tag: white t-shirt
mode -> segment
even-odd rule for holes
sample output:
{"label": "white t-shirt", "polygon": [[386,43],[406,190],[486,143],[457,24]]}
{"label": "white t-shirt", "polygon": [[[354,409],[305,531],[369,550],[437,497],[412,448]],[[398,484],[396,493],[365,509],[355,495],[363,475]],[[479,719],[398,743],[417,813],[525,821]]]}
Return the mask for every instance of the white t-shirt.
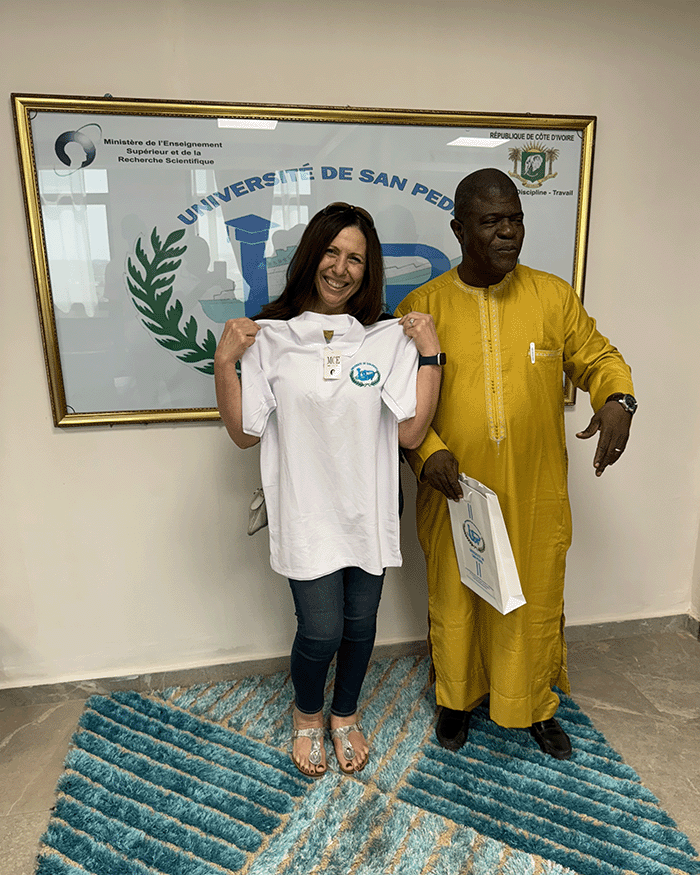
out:
{"label": "white t-shirt", "polygon": [[[292,579],[315,579],[345,567],[358,566],[372,574],[381,574],[385,567],[400,565],[398,498],[398,423],[415,415],[418,350],[394,318],[366,327],[350,315],[326,316],[308,311],[288,321],[260,320],[261,331],[241,359],[243,431],[261,438],[261,471],[268,515],[272,569]],[[324,380],[323,350],[329,347],[341,357],[341,378]],[[335,332],[330,342],[325,341],[323,329]]]}

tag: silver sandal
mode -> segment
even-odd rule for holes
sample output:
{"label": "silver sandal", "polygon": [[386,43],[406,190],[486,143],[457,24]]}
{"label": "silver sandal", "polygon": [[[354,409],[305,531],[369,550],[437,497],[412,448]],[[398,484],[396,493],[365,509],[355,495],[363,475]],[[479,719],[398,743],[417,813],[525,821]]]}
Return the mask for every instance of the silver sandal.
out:
{"label": "silver sandal", "polygon": [[[310,763],[314,766],[319,766],[322,762],[322,749],[321,745],[325,730],[321,727],[310,727],[312,728],[300,729],[294,728],[292,734],[292,744],[298,738],[311,738],[312,744],[308,758]],[[309,777],[321,777],[325,772],[325,768],[323,771],[314,773],[308,772],[301,768],[295,759],[292,752],[292,760],[301,773]]]}
{"label": "silver sandal", "polygon": [[[364,733],[360,721],[355,722],[355,723],[330,730],[331,740],[340,739],[343,754],[348,762],[354,760],[356,753],[352,745],[349,740],[349,734],[354,731]],[[359,772],[365,767],[367,760],[358,768],[354,768],[350,770],[343,769],[341,763],[341,769],[347,774],[353,772]]]}

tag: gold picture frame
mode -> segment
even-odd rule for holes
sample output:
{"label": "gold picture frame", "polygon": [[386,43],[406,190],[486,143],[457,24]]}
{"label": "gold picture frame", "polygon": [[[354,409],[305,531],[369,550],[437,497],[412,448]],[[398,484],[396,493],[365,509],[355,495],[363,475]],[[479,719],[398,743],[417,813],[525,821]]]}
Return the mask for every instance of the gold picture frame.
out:
{"label": "gold picture frame", "polygon": [[[454,189],[461,177],[482,166],[497,166],[510,174],[522,192],[528,232],[522,258],[528,264],[563,276],[583,298],[596,119],[592,116],[539,115],[345,107],[244,104],[13,94],[12,101],[37,299],[54,425],[61,427],[218,420],[211,376],[217,334],[227,317],[250,314],[282,288],[286,263],[309,217],[335,199],[366,206],[375,217],[387,265],[386,299],[391,309],[408,291],[455,263],[460,253],[448,227]],[[574,389],[565,386],[565,403],[574,403]]]}

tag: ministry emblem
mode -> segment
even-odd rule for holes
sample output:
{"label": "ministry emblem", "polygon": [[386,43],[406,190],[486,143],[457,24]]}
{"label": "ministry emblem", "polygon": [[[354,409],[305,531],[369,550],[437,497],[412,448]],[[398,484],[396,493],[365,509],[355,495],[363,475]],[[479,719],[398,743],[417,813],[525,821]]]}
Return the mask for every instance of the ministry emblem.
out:
{"label": "ministry emblem", "polygon": [[526,144],[524,149],[510,149],[508,155],[509,160],[513,162],[514,168],[508,173],[519,180],[525,187],[532,188],[540,187],[542,183],[556,176],[557,172],[552,172],[552,165],[559,156],[559,150],[552,148],[544,149],[531,141]]}

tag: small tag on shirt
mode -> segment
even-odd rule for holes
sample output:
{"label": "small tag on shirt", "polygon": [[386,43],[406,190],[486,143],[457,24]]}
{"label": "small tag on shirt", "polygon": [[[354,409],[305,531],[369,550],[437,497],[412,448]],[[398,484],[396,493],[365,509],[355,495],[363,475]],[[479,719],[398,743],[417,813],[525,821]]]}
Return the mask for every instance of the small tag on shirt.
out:
{"label": "small tag on shirt", "polygon": [[335,380],[340,379],[342,370],[341,363],[341,353],[326,346],[322,351],[323,369],[323,380]]}

